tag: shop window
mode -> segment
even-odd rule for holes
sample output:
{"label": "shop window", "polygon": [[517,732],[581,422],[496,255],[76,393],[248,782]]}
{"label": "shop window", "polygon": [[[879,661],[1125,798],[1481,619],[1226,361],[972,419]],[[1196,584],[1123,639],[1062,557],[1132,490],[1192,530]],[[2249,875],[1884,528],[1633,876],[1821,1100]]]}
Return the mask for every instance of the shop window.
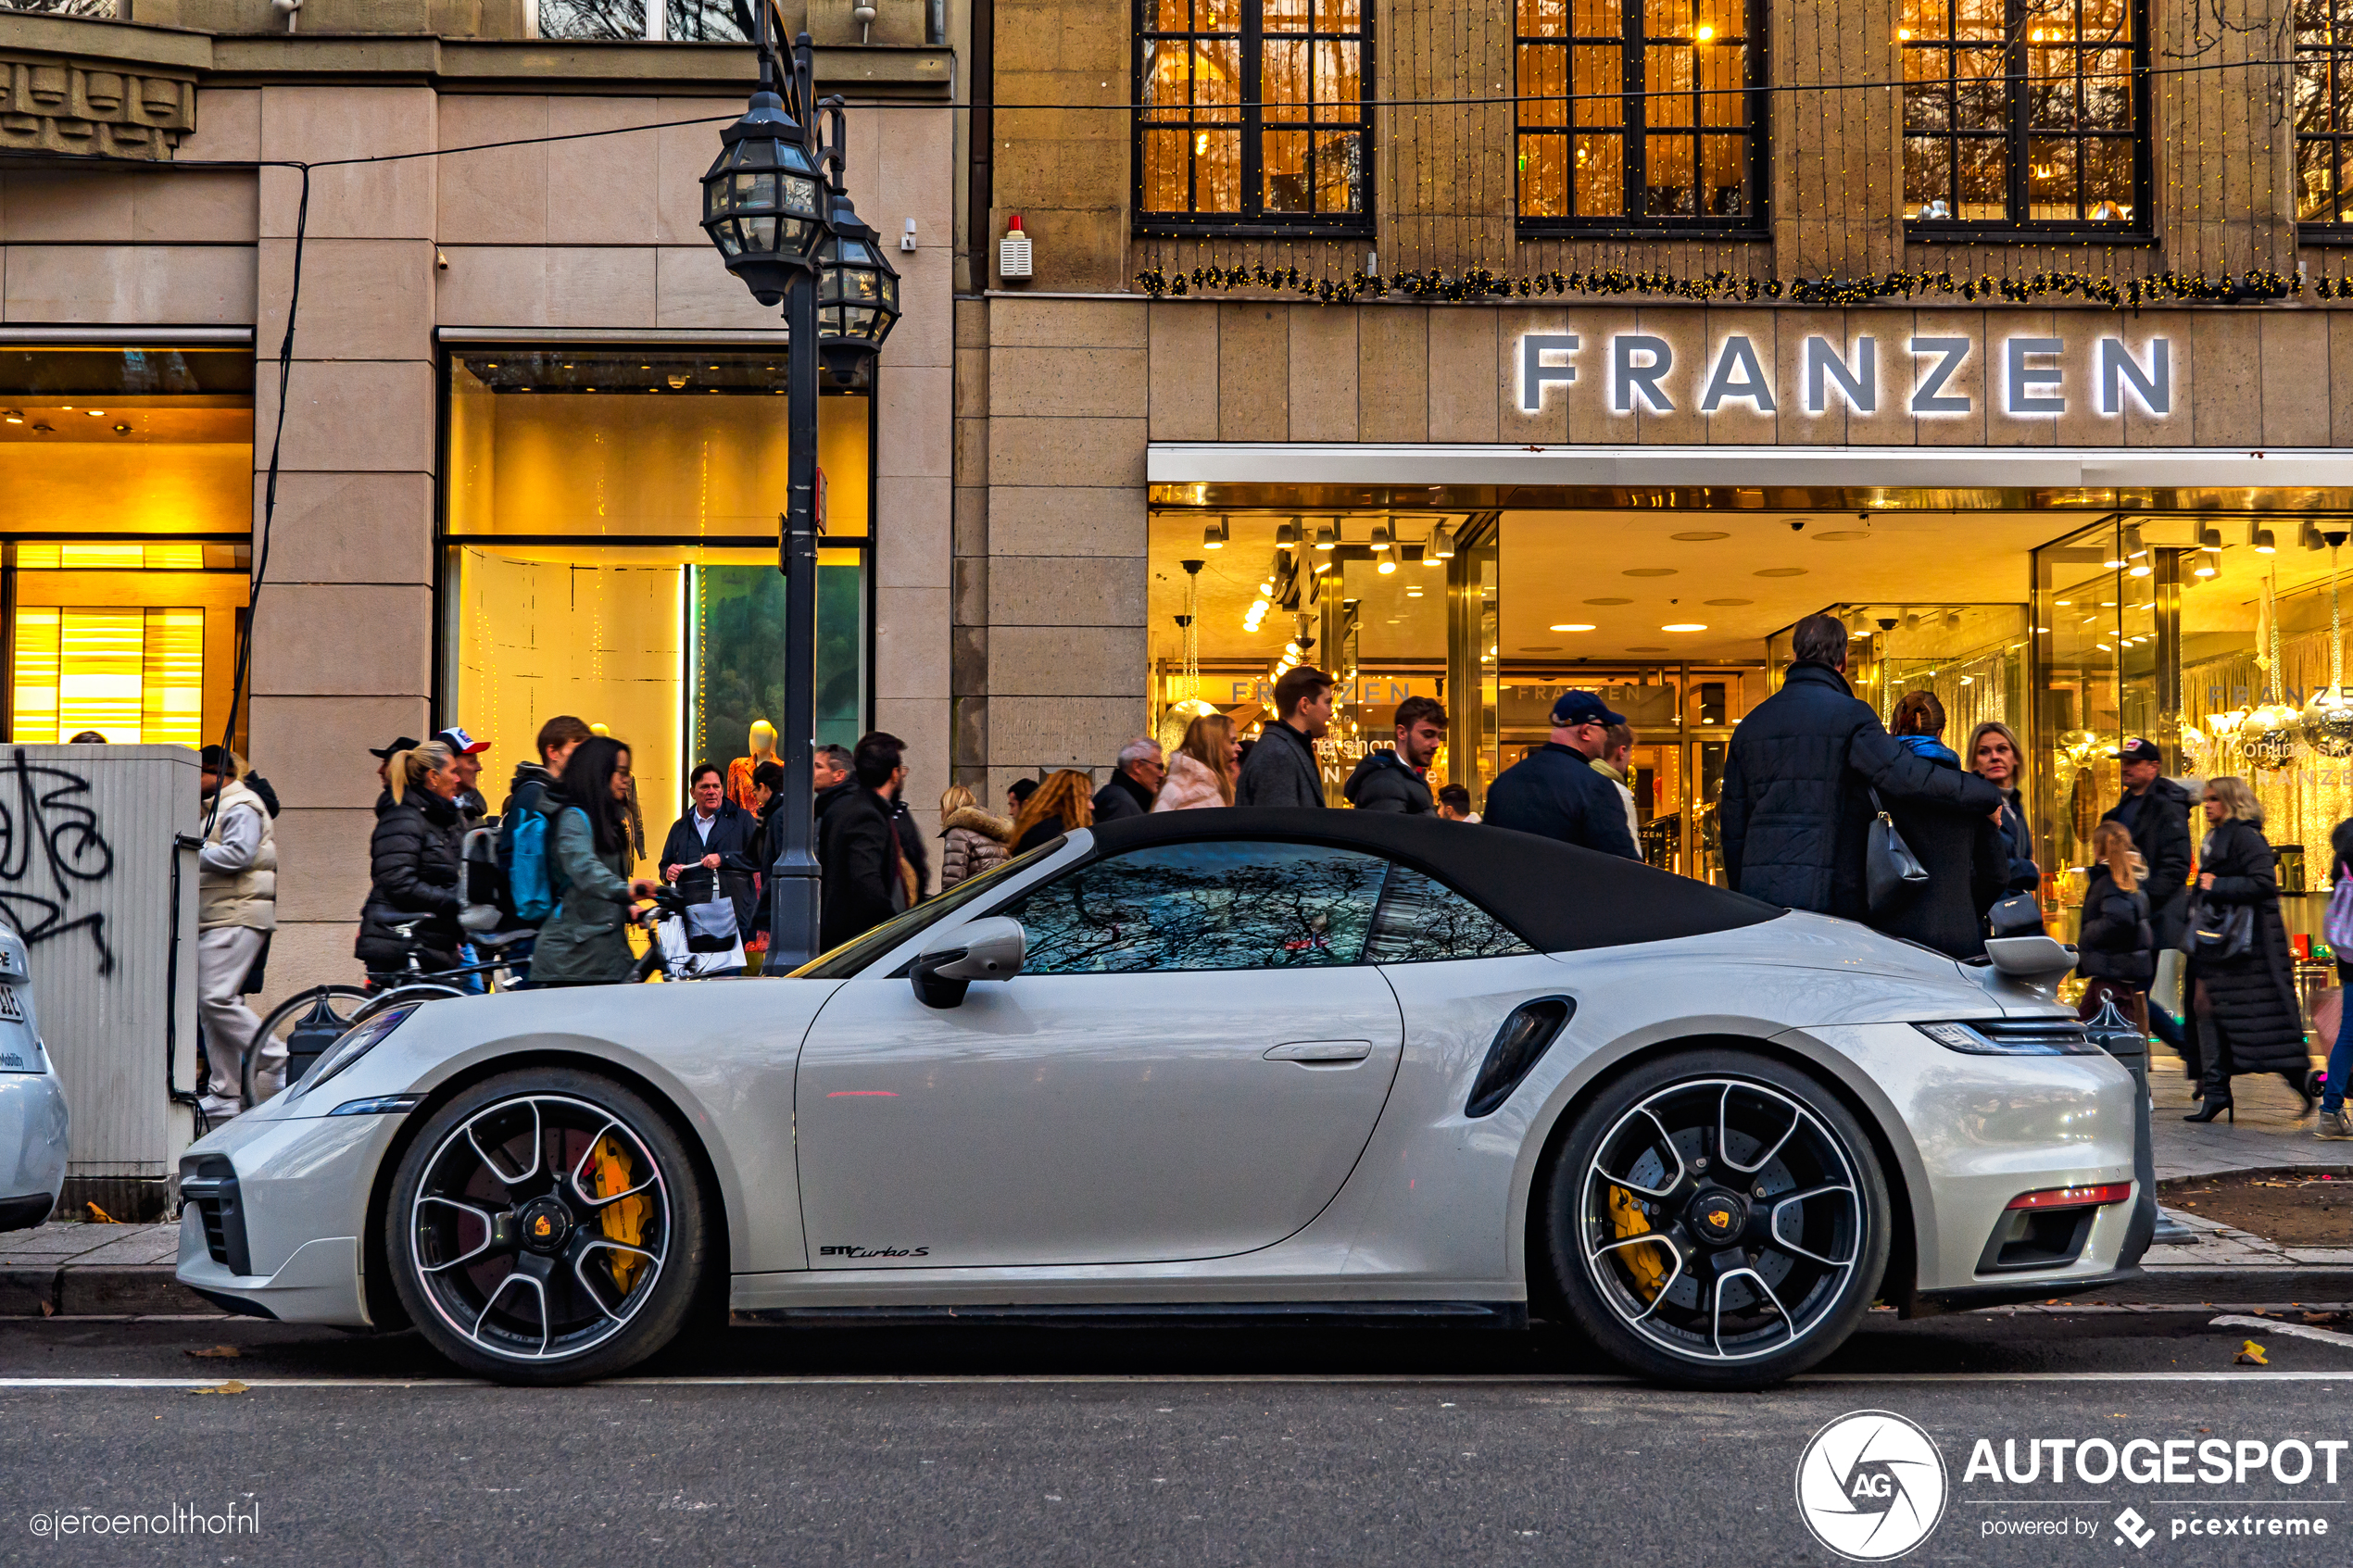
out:
{"label": "shop window", "polygon": [[1366,0],[1138,0],[1136,207],[1139,226],[1149,231],[1370,235],[1371,125],[1365,104],[1371,92],[1370,20]]}
{"label": "shop window", "polygon": [[10,502],[0,526],[0,604],[7,608],[0,646],[7,665],[0,728],[13,744],[54,744],[94,731],[110,743],[201,745],[219,739],[229,720],[236,658],[249,597],[253,355],[245,348],[86,346],[0,351],[0,491]]}
{"label": "shop window", "polygon": [[[544,350],[469,349],[450,360],[442,608],[441,721],[461,723],[510,759],[527,758],[538,727],[555,714],[573,714],[630,743],[648,848],[656,848],[683,807],[688,768],[753,757],[752,728],[783,722],[786,583],[777,571],[776,539],[789,458],[782,354],[734,351]],[[867,728],[869,398],[845,394],[821,399],[820,456],[827,483],[826,537],[818,558],[816,741],[849,745]]]}
{"label": "shop window", "polygon": [[2097,240],[2147,232],[2147,55],[2144,0],[1903,0],[1898,34],[1904,70],[1904,212],[1916,239],[1946,233],[1976,240],[2010,230],[2037,237],[2074,233]]}
{"label": "shop window", "polygon": [[2297,216],[2306,238],[2328,239],[2353,237],[2353,0],[2299,0],[2295,7],[2296,48],[2293,105],[2296,139]]}
{"label": "shop window", "polygon": [[1755,0],[1517,0],[1516,27],[1519,228],[1523,233],[1604,231],[1762,232],[1764,7]]}
{"label": "shop window", "polygon": [[749,42],[756,36],[757,18],[753,0],[671,0],[649,6],[647,0],[535,0],[538,36],[548,39],[606,41]]}

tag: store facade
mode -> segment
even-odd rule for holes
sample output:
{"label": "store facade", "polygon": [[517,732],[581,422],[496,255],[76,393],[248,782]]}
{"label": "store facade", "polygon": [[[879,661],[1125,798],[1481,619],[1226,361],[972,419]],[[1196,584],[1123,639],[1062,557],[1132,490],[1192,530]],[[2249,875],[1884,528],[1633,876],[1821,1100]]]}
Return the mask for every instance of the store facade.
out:
{"label": "store facade", "polygon": [[[700,180],[755,73],[740,43],[533,39],[530,8],[489,8],[471,31],[388,35],[378,14],[310,0],[298,33],[240,31],[238,18],[139,7],[139,22],[0,12],[0,75],[38,124],[7,123],[8,144],[36,160],[0,164],[0,525],[8,739],[209,742],[224,733],[241,646],[251,651],[236,744],[279,788],[280,902],[269,994],[351,975],[377,782],[368,748],[456,723],[490,741],[482,785],[495,806],[546,718],[569,711],[632,743],[649,851],[681,810],[687,767],[746,756],[753,722],[781,718],[783,590],[775,567],[787,452],[784,323],[727,274],[699,228]],[[828,527],[819,559],[819,739],[846,742],[877,725],[905,736],[919,780],[946,776],[954,53],[919,15],[875,29],[786,6],[818,33],[819,88],[848,94],[848,182],[863,217],[893,237],[904,315],[872,370],[825,381],[819,430]],[[277,365],[292,281],[301,178],[281,163],[388,156],[397,160],[312,169],[282,442]],[[42,155],[92,150],[141,159],[97,169]],[[683,37],[727,40],[736,31],[715,11]],[[280,455],[274,517],[262,522],[273,445]]]}

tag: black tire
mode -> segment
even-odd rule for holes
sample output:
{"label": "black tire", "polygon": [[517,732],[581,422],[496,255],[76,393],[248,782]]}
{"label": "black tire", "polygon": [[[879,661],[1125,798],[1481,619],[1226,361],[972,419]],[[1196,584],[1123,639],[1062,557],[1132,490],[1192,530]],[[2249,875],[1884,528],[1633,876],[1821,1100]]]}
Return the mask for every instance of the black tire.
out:
{"label": "black tire", "polygon": [[372,994],[362,987],[341,985],[321,985],[290,997],[263,1019],[244,1062],[241,1089],[247,1108],[262,1103],[257,1074],[263,1042],[273,1039],[283,1043],[297,1025],[311,1020],[315,1010],[347,1026],[359,1021],[358,1012]]}
{"label": "black tire", "polygon": [[[616,1374],[657,1351],[676,1335],[698,1297],[710,1251],[704,1199],[688,1150],[667,1117],[623,1085],[589,1072],[551,1067],[506,1073],[468,1088],[427,1120],[403,1157],[385,1214],[385,1253],[401,1307],[433,1347],[467,1372],[507,1384],[557,1386]],[[597,1194],[581,1180],[593,1157],[598,1158]],[[629,1185],[604,1192],[613,1178]]]}
{"label": "black tire", "polygon": [[1815,1077],[1766,1057],[1734,1049],[1704,1049],[1648,1060],[1604,1085],[1576,1112],[1542,1184],[1542,1230],[1553,1283],[1576,1326],[1610,1358],[1642,1376],[1685,1388],[1750,1389],[1777,1384],[1816,1364],[1851,1335],[1878,1292],[1890,1250],[1892,1202],[1871,1140],[1839,1099]]}

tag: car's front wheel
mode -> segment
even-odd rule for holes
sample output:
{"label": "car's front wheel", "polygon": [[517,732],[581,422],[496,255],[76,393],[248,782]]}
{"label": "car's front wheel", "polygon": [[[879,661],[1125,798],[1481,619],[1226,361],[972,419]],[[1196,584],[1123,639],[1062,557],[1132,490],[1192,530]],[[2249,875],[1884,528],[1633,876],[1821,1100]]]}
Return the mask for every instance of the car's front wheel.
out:
{"label": "car's front wheel", "polygon": [[693,1303],[708,1251],[702,1195],[686,1150],[667,1119],[629,1088],[591,1073],[550,1068],[510,1072],[472,1086],[433,1115],[405,1152],[386,1211],[386,1254],[402,1307],[434,1348],[470,1372],[509,1383],[553,1384],[614,1374],[658,1350],[676,1333]]}
{"label": "car's front wheel", "polygon": [[1889,1255],[1891,1199],[1877,1157],[1857,1121],[1818,1080],[1769,1058],[1735,1050],[1695,1050],[1647,1061],[1607,1085],[1576,1114],[1551,1170],[1543,1218],[1554,1281],[1574,1322],[1611,1358],[1648,1377],[1692,1387],[1746,1388],[1771,1385],[1816,1364],[1853,1332],[1877,1291]]}

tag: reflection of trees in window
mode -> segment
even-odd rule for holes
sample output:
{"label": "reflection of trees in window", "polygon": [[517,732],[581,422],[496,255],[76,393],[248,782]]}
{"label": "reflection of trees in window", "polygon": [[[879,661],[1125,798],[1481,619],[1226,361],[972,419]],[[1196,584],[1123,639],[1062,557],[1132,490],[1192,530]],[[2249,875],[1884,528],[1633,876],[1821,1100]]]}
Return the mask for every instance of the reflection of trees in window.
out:
{"label": "reflection of trees in window", "polygon": [[1277,843],[1207,843],[1161,847],[1097,862],[1033,892],[1006,911],[1023,922],[1028,938],[1025,972],[1034,974],[1322,967],[1367,961],[1403,962],[1526,953],[1531,949],[1484,910],[1427,877],[1359,851]]}
{"label": "reflection of trees in window", "polygon": [[1454,891],[1419,872],[1393,865],[1387,879],[1365,954],[1368,962],[1399,963],[1529,954],[1534,950],[1491,915]]}
{"label": "reflection of trees in window", "polygon": [[2307,224],[2353,224],[2353,0],[2296,0],[2295,76],[2293,103],[2297,151],[2297,218]]}
{"label": "reflection of trees in window", "polygon": [[1023,922],[1029,940],[1024,972],[1051,973],[1322,967],[1359,962],[1387,865],[1378,857],[1344,850],[1285,844],[1213,843],[1160,847],[1098,862],[1034,892],[1007,911]]}
{"label": "reflection of trees in window", "polygon": [[[539,0],[539,28],[542,38],[573,40],[641,40],[647,37],[646,0]],[[751,0],[665,0],[665,37],[681,42],[746,42],[753,37],[757,23]]]}

